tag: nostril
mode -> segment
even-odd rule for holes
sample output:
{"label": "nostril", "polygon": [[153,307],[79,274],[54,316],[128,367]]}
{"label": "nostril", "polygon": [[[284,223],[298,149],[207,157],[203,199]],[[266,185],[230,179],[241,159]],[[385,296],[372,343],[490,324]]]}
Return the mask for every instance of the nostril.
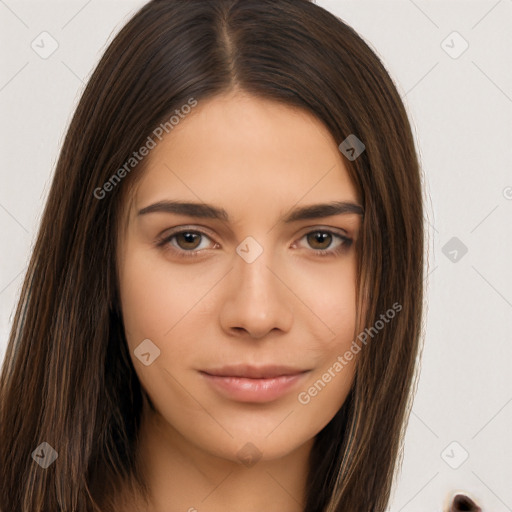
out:
{"label": "nostril", "polygon": [[482,512],[480,507],[471,499],[467,496],[463,494],[457,494],[454,498],[449,512],[464,512],[462,511],[471,512]]}

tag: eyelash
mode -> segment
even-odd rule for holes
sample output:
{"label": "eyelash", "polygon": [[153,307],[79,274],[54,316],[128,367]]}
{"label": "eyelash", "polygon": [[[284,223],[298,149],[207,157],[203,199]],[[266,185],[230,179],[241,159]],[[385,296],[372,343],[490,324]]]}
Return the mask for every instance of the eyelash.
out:
{"label": "eyelash", "polygon": [[[156,246],[165,250],[169,250],[179,257],[184,258],[192,258],[197,257],[201,254],[202,250],[197,251],[197,250],[186,251],[182,249],[177,249],[168,243],[178,235],[185,233],[196,234],[210,238],[210,236],[201,231],[193,229],[183,229],[161,238],[156,241]],[[304,234],[300,239],[301,240],[311,234],[316,234],[320,233],[324,234],[328,234],[338,238],[343,242],[335,249],[322,249],[318,250],[312,249],[315,255],[322,257],[334,257],[339,255],[348,249],[354,240],[340,234],[327,229],[316,229]]]}

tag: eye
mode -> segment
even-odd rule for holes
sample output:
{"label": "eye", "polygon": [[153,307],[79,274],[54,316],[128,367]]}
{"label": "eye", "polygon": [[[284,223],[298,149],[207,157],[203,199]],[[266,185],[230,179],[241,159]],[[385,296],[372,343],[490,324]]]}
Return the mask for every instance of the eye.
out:
{"label": "eye", "polygon": [[[208,244],[205,245],[201,243],[204,239],[211,240],[210,236],[200,230],[190,229],[181,229],[181,230],[168,233],[162,238],[157,240],[156,245],[166,251],[170,251],[175,255],[179,257],[196,257],[200,255],[202,251],[208,249]],[[333,231],[325,229],[318,229],[305,234],[299,241],[305,239],[310,247],[312,248],[315,255],[322,256],[336,256],[347,250],[351,245],[353,241],[349,238]],[[338,239],[338,244],[332,244]],[[220,245],[214,242],[216,248]]]}
{"label": "eye", "polygon": [[205,233],[201,231],[189,229],[177,231],[170,234],[166,234],[163,238],[157,240],[157,246],[170,251],[180,257],[194,257],[199,255],[201,251],[209,247],[201,247],[201,242],[203,238],[210,239],[210,237]]}
{"label": "eye", "polygon": [[[352,245],[352,239],[330,230],[317,229],[304,235],[300,240],[306,239],[309,246],[313,248],[316,255],[323,256],[336,256],[347,250]],[[332,247],[334,239],[338,239],[338,244]]]}

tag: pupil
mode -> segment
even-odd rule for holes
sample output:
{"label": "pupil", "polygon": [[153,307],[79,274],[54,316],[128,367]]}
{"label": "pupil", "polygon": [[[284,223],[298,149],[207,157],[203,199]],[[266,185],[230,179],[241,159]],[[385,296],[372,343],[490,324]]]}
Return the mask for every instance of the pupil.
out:
{"label": "pupil", "polygon": [[194,244],[194,238],[198,238],[198,234],[190,233],[183,233],[182,235],[185,240],[185,243],[188,244]]}
{"label": "pupil", "polygon": [[313,234],[314,240],[320,244],[325,243],[326,239],[328,240],[331,235],[328,233],[316,232],[318,233]]}

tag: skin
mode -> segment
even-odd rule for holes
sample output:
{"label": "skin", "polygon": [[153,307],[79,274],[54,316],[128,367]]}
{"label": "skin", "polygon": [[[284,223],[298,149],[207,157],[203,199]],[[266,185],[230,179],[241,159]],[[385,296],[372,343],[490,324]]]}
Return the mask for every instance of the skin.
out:
{"label": "skin", "polygon": [[[296,207],[342,200],[361,204],[335,141],[321,122],[305,111],[237,91],[202,102],[147,155],[146,167],[125,207],[126,226],[118,232],[118,268],[121,303],[128,345],[137,375],[158,412],[154,414],[145,403],[139,450],[153,498],[148,510],[161,512],[184,511],[300,511],[304,507],[308,457],[317,433],[332,419],[345,400],[353,380],[357,356],[306,404],[299,403],[298,394],[313,385],[351,345],[355,330],[356,243],[361,223],[359,214],[344,214],[283,224],[279,219]],[[255,365],[280,364],[310,370],[294,388],[279,398],[268,402],[244,402],[226,397],[209,384],[198,370],[240,363]],[[161,212],[138,215],[140,209],[168,199],[212,204],[228,211],[230,222]],[[236,248],[250,235],[264,250],[251,264],[237,254]],[[160,355],[146,367],[133,352],[147,338],[160,349]],[[179,226],[194,232],[206,232],[192,241],[178,235],[159,248],[157,241]],[[238,452],[249,442],[255,463],[250,466],[242,461]],[[179,257],[171,249],[200,253],[199,257]],[[338,255],[318,256],[318,250],[333,250],[344,247]],[[125,510],[145,510],[131,498]],[[314,234],[326,229],[335,234],[323,240]],[[354,241],[345,247],[338,234]]]}

